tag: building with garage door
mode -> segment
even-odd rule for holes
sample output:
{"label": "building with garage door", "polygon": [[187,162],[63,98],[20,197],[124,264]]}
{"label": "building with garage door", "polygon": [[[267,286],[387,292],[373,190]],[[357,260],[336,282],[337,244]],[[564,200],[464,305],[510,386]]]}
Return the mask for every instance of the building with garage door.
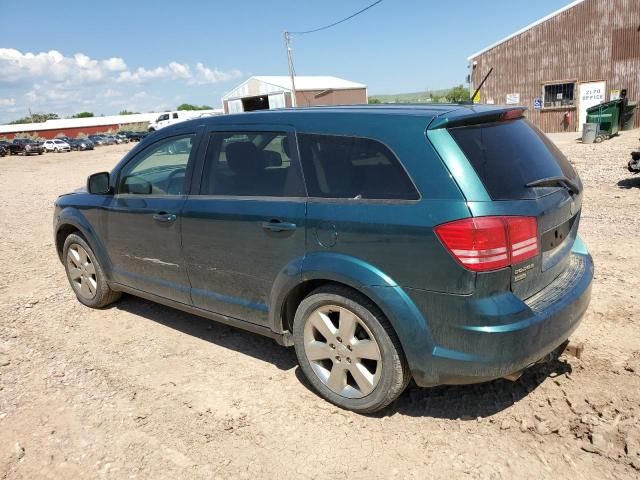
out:
{"label": "building with garage door", "polygon": [[[479,103],[523,105],[529,108],[528,117],[546,132],[579,131],[585,122],[587,108],[619,97],[624,89],[630,102],[640,100],[640,0],[578,0],[470,56],[469,61],[471,91],[475,90],[489,70],[493,67],[493,72],[483,87],[479,99]],[[640,126],[640,116],[636,110],[635,127]]]}
{"label": "building with garage door", "polygon": [[[293,106],[292,97],[293,88],[290,76],[253,76],[225,95],[222,100],[225,113],[236,113],[248,111],[289,107]],[[295,106],[307,106],[353,104],[364,104],[368,103],[367,85],[331,76],[294,76],[296,94],[295,101]]]}

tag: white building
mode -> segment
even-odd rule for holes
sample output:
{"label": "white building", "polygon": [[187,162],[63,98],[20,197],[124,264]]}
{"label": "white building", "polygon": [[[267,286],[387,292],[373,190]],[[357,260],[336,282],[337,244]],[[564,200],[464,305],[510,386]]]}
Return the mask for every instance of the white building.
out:
{"label": "white building", "polygon": [[[292,84],[290,76],[253,76],[229,92],[222,98],[223,106],[225,113],[237,113],[247,111],[292,107]],[[296,95],[296,106],[338,105],[343,104],[366,104],[368,100],[367,85],[331,76],[294,76]]]}

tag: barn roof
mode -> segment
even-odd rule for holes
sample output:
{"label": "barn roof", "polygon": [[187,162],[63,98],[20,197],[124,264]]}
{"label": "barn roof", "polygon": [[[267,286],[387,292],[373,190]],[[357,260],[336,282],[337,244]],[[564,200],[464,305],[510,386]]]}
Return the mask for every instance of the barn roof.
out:
{"label": "barn roof", "polygon": [[[351,89],[366,88],[366,85],[332,76],[295,76],[295,82],[296,90],[322,90],[331,89],[335,90],[342,89]],[[287,90],[292,90],[291,78],[288,76],[254,76],[260,81],[271,84]]]}
{"label": "barn roof", "polygon": [[469,61],[477,57],[503,43],[509,40],[522,34],[538,25],[539,25],[574,7],[584,2],[586,0],[576,0],[571,3],[552,13],[540,19],[504,38],[475,53],[467,58],[468,62]]}
{"label": "barn roof", "polygon": [[[292,85],[290,76],[252,76],[233,89],[223,96],[223,100],[252,96],[258,93],[262,94],[288,92],[292,91]],[[297,91],[301,91],[363,89],[368,87],[364,84],[355,82],[332,76],[301,76],[295,75],[295,86]]]}

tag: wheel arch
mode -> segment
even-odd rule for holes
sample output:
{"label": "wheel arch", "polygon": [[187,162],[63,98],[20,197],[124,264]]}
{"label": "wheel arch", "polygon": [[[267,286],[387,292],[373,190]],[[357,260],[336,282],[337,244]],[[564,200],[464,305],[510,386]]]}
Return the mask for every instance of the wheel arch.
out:
{"label": "wheel arch", "polygon": [[389,321],[399,339],[411,370],[425,371],[425,364],[430,364],[434,345],[427,319],[403,289],[395,283],[392,279],[375,267],[359,259],[345,255],[321,252],[312,254],[298,261],[298,268],[292,265],[282,271],[276,280],[271,295],[270,322],[272,330],[284,336],[286,345],[291,345],[287,339],[290,335],[294,316],[299,304],[310,292],[323,285],[334,284],[345,286],[354,290],[372,301],[384,314]]}
{"label": "wheel arch", "polygon": [[88,243],[100,263],[107,278],[111,280],[111,262],[102,243],[91,225],[81,213],[75,209],[67,208],[60,213],[57,219],[55,231],[55,242],[56,250],[61,261],[63,261],[62,257],[65,240],[70,234],[77,233]]}

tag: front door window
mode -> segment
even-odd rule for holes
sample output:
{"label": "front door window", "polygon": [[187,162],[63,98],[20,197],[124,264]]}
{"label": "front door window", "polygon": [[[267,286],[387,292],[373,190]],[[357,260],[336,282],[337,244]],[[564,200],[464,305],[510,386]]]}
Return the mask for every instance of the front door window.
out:
{"label": "front door window", "polygon": [[147,149],[136,159],[125,167],[121,173],[118,185],[118,193],[123,194],[146,195],[181,195],[185,193],[185,177],[186,169],[193,142],[194,135],[187,135],[178,137],[173,137],[158,143]]}

